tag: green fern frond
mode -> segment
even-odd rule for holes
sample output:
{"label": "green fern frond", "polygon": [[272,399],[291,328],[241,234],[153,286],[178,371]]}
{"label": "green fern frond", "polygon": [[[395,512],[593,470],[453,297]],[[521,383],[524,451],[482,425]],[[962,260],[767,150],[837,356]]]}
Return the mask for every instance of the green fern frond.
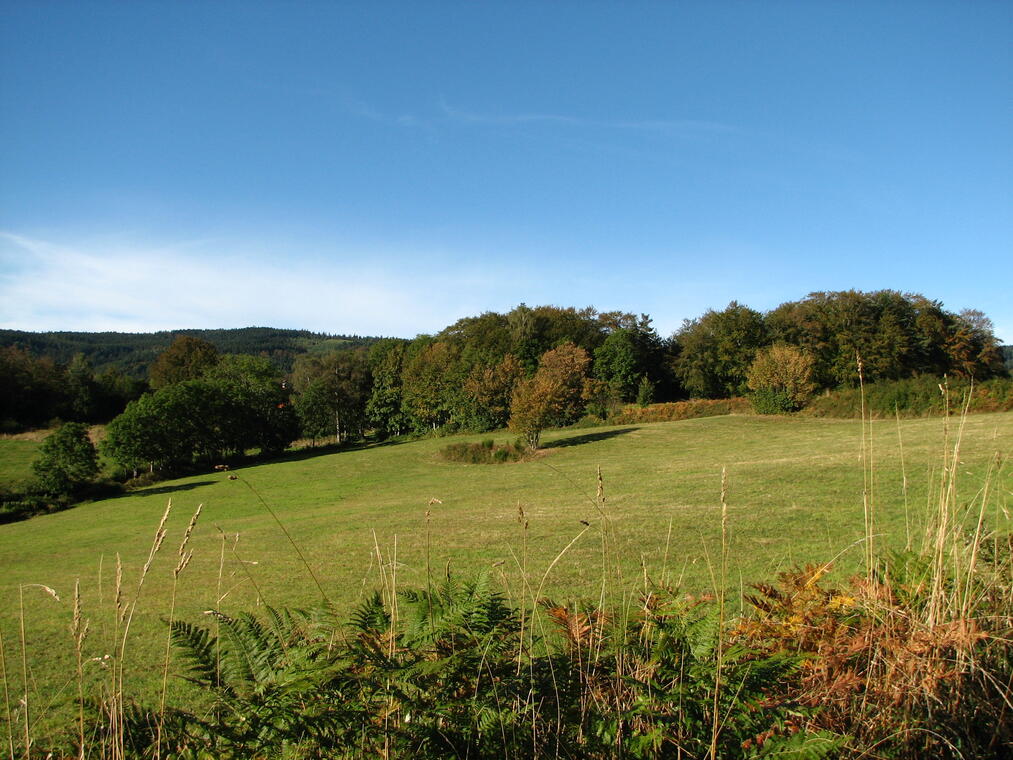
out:
{"label": "green fern frond", "polygon": [[192,675],[189,679],[199,682],[204,681],[213,681],[217,670],[216,653],[215,648],[216,641],[207,630],[184,621],[174,620],[170,626],[170,636],[172,644],[179,649]]}
{"label": "green fern frond", "polygon": [[763,743],[758,753],[753,756],[759,758],[769,758],[773,760],[824,760],[833,756],[846,745],[849,737],[838,735],[828,731],[819,731],[814,733],[800,732],[787,737],[780,736],[772,737]]}

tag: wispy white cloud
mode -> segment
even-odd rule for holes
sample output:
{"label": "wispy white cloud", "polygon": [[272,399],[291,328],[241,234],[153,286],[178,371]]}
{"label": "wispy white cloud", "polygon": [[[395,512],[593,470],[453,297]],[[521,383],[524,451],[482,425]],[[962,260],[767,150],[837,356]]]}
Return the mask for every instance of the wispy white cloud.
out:
{"label": "wispy white cloud", "polygon": [[740,131],[737,127],[719,122],[694,119],[656,119],[640,118],[618,119],[602,119],[558,113],[526,112],[511,112],[489,113],[476,111],[449,104],[443,97],[439,98],[436,113],[428,116],[411,113],[389,114],[362,100],[343,94],[339,100],[346,112],[355,117],[382,124],[410,128],[432,129],[439,126],[507,127],[544,124],[576,129],[587,129],[655,133],[671,136],[687,136],[695,134],[732,134]]}
{"label": "wispy white cloud", "polygon": [[441,112],[448,121],[463,124],[498,126],[507,126],[542,123],[581,128],[591,128],[665,133],[670,135],[697,133],[733,133],[738,131],[736,127],[718,122],[692,119],[597,119],[563,114],[527,112],[490,114],[472,111],[451,105],[441,98],[440,103]]}
{"label": "wispy white cloud", "polygon": [[[0,231],[0,327],[36,331],[140,331],[257,326],[306,329],[322,332],[410,337],[421,332],[436,332],[460,318],[491,310],[505,312],[521,302],[651,313],[658,331],[667,336],[684,320],[743,296],[743,276],[700,272],[687,262],[730,258],[729,248],[709,244],[697,251],[673,250],[665,254],[670,266],[655,269],[649,281],[630,277],[628,267],[591,265],[582,258],[546,252],[532,257],[483,245],[466,252],[421,245],[397,249],[331,244],[289,246],[292,256],[266,252],[263,245],[244,245],[228,239],[195,240],[165,244],[140,244],[122,236],[66,244]],[[758,309],[777,305],[749,302]]]}
{"label": "wispy white cloud", "polygon": [[283,258],[243,254],[239,245],[226,253],[212,252],[208,245],[102,246],[91,244],[69,246],[9,233],[0,233],[0,326],[13,329],[150,331],[188,327],[234,327],[265,325],[341,333],[407,335],[439,329],[466,313],[481,311],[497,277],[472,271],[435,275],[426,272],[424,255],[417,256],[418,264],[384,268],[362,263],[369,260],[360,254],[329,254],[289,261]]}

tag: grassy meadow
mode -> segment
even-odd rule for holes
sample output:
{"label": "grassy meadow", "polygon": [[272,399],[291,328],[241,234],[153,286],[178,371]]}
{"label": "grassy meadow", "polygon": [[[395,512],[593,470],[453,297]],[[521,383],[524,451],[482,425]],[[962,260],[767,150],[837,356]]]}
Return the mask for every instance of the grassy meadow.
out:
{"label": "grassy meadow", "polygon": [[[967,530],[973,530],[984,500],[986,528],[1008,530],[1013,476],[997,461],[1013,450],[1013,412],[949,419],[873,420],[864,454],[862,421],[740,415],[613,427],[547,431],[542,452],[531,461],[496,465],[465,465],[441,460],[439,450],[453,441],[510,440],[508,433],[394,443],[321,454],[308,449],[284,461],[182,479],[66,511],[0,527],[0,629],[11,683],[21,682],[21,613],[35,722],[41,729],[74,703],[74,653],[69,632],[74,584],[80,579],[82,615],[91,625],[84,645],[86,678],[101,678],[102,657],[112,651],[116,618],[113,610],[117,555],[121,558],[125,599],[138,599],[127,650],[126,691],[150,703],[157,698],[177,548],[195,508],[204,506],[189,546],[195,554],[179,578],[174,617],[199,622],[208,608],[236,612],[265,603],[276,607],[314,605],[321,596],[299,554],[308,562],[330,602],[345,612],[383,582],[425,586],[427,572],[468,574],[489,567],[510,598],[523,605],[536,596],[558,600],[597,599],[602,592],[603,524],[610,525],[607,560],[620,563],[623,582],[608,582],[605,593],[615,600],[632,599],[645,584],[664,583],[697,594],[714,590],[713,570],[721,553],[722,470],[725,474],[729,537],[729,588],[738,603],[739,591],[793,565],[834,560],[840,574],[861,570],[866,530],[863,491],[871,473],[870,498],[875,550],[921,545],[928,514],[936,507],[944,453],[959,440],[958,504],[967,508]],[[170,499],[167,536],[138,594],[138,581],[156,529]],[[14,440],[0,440],[3,466],[19,461]],[[603,475],[604,516],[596,501],[598,467]]]}
{"label": "grassy meadow", "polygon": [[32,476],[31,464],[36,459],[41,441],[41,434],[31,433],[30,434],[6,435],[0,438],[0,489],[15,491],[25,486]]}

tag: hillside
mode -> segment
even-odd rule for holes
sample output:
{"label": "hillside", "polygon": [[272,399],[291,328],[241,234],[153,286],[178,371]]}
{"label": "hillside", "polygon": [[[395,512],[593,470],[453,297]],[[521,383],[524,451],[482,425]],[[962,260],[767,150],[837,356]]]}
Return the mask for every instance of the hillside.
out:
{"label": "hillside", "polygon": [[[546,432],[544,454],[533,461],[502,465],[454,465],[437,457],[447,438],[302,456],[225,473],[200,475],[0,528],[0,565],[7,569],[0,595],[4,639],[15,641],[19,584],[47,584],[66,600],[80,578],[84,615],[94,620],[89,646],[102,649],[118,556],[123,559],[125,586],[133,589],[165,505],[172,499],[166,543],[149,574],[134,623],[136,663],[158,657],[179,538],[198,503],[205,506],[191,543],[194,553],[177,600],[177,615],[196,622],[212,606],[234,612],[266,603],[277,607],[312,605],[320,600],[312,579],[265,504],[276,513],[338,608],[344,612],[387,578],[398,584],[424,584],[428,567],[436,575],[488,569],[509,597],[594,598],[601,592],[602,526],[615,530],[607,549],[620,559],[624,582],[611,593],[634,600],[647,583],[671,584],[693,593],[711,590],[714,561],[720,552],[721,470],[726,467],[731,544],[729,578],[737,596],[748,584],[800,563],[834,561],[842,575],[861,567],[864,527],[860,421],[731,416],[665,423]],[[953,446],[958,427],[954,419],[872,421],[873,502],[877,548],[921,546],[927,505],[932,503],[944,448]],[[1008,469],[992,469],[995,453],[1013,450],[1013,413],[968,416],[961,436],[958,496],[962,516],[977,517],[983,482],[990,481],[985,507],[987,528],[1009,530],[1008,497],[1013,480]],[[39,682],[61,683],[72,652],[64,645],[69,607],[32,590],[29,601],[29,644]],[[131,690],[151,695],[151,677],[134,668]],[[606,521],[595,506],[596,468],[602,470]],[[460,436],[449,440],[480,440],[481,436]]]}
{"label": "hillside", "polygon": [[249,327],[234,329],[184,329],[151,333],[88,332],[30,332],[15,330],[0,330],[0,346],[19,346],[37,357],[48,357],[59,363],[67,363],[79,352],[89,359],[97,371],[113,368],[132,377],[145,378],[149,367],[157,355],[167,348],[176,336],[187,335],[200,338],[213,344],[223,353],[261,355],[270,357],[282,370],[290,370],[295,357],[300,354],[369,345],[378,338],[317,333],[304,330],[294,330],[263,327]]}

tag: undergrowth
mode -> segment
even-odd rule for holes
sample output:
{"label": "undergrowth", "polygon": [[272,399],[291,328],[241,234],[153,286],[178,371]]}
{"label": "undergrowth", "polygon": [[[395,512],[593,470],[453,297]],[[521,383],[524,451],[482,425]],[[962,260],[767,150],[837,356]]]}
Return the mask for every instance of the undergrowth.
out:
{"label": "undergrowth", "polygon": [[997,378],[973,385],[968,380],[939,378],[932,376],[920,376],[903,380],[868,384],[863,388],[846,388],[834,390],[810,400],[800,414],[817,417],[858,418],[862,417],[863,389],[864,393],[865,414],[875,418],[938,416],[958,413],[965,408],[971,413],[1013,411],[1013,378]]}
{"label": "undergrowth", "polygon": [[697,399],[685,401],[652,404],[645,407],[634,405],[627,405],[615,414],[609,417],[608,424],[625,424],[674,421],[704,417],[749,413],[753,410],[749,401],[744,398],[733,398],[731,399]]}
{"label": "undergrowth", "polygon": [[472,464],[498,464],[521,461],[530,457],[530,449],[522,441],[512,442],[504,444],[497,444],[491,439],[486,439],[481,442],[473,443],[460,442],[451,444],[440,450],[440,455],[443,460]]}

